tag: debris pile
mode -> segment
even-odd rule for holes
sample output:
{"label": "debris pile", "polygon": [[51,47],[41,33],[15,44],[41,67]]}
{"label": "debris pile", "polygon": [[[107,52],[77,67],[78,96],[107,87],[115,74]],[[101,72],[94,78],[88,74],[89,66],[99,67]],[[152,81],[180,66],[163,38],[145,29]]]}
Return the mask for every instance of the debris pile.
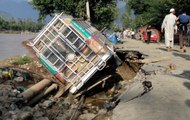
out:
{"label": "debris pile", "polygon": [[[53,78],[47,78],[49,77],[45,74],[49,74],[35,59],[31,58],[33,61],[22,64],[14,64],[17,58],[12,59],[8,60],[2,62],[1,71],[9,71],[11,76],[1,82],[0,86],[1,97],[0,102],[2,103],[1,109],[2,113],[1,118],[4,119],[6,118],[22,120],[31,118],[34,119],[48,119],[52,120],[57,119],[72,119],[74,120],[79,118],[81,119],[102,118],[109,117],[110,111],[116,106],[119,101],[118,97],[121,93],[124,86],[128,83],[122,75],[134,73],[134,68],[128,66],[129,69],[117,70],[113,64],[109,64],[102,70],[97,72],[82,88],[82,89],[75,94],[70,94],[62,95],[62,84],[55,82],[54,82]],[[43,81],[43,79],[49,79],[53,81],[40,91],[38,86],[35,90],[39,92],[38,93],[28,97],[24,94],[28,91],[36,85]],[[50,92],[44,95],[44,91],[51,87],[55,83],[58,87]],[[124,61],[120,67],[124,66],[125,67],[130,64]],[[126,56],[128,54],[126,53],[122,55],[118,55],[122,61],[122,56]],[[18,76],[20,77],[27,78],[18,81]],[[37,71],[29,72],[36,67]],[[55,97],[60,91],[61,95],[57,95],[60,97]],[[27,74],[27,77],[22,76]],[[112,59],[111,61],[107,61],[112,63]]]}

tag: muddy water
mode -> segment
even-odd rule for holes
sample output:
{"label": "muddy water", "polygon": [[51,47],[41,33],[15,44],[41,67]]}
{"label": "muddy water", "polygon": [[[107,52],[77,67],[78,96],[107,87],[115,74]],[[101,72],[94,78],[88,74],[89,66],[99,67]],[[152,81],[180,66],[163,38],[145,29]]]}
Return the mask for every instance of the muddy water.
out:
{"label": "muddy water", "polygon": [[12,56],[22,55],[29,54],[29,53],[22,45],[22,41],[33,38],[37,35],[35,34],[0,34],[0,60],[2,60]]}

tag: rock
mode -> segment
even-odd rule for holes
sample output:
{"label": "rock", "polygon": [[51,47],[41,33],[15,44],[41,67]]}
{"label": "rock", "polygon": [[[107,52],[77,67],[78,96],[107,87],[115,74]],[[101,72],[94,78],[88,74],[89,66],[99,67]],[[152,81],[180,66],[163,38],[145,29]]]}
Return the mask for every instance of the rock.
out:
{"label": "rock", "polygon": [[20,115],[20,120],[31,120],[32,118],[33,117],[31,112],[22,112]]}
{"label": "rock", "polygon": [[7,95],[10,97],[16,97],[17,95],[17,93],[15,92],[11,92]]}
{"label": "rock", "polygon": [[88,110],[83,110],[83,114],[87,114],[88,112]]}
{"label": "rock", "polygon": [[41,111],[36,111],[33,116],[38,118],[39,117],[45,116],[43,115],[45,114]]}
{"label": "rock", "polygon": [[99,107],[97,105],[96,107],[96,111],[98,112],[99,111]]}
{"label": "rock", "polygon": [[104,109],[100,109],[98,112],[98,114],[106,114],[108,112]]}
{"label": "rock", "polygon": [[[34,118],[34,120],[50,120],[46,117],[37,117],[39,118]],[[62,120],[64,120],[63,118]]]}
{"label": "rock", "polygon": [[52,106],[53,104],[54,103],[50,100],[47,100],[43,102],[42,105],[43,108],[48,108]]}
{"label": "rock", "polygon": [[10,118],[15,115],[16,115],[16,112],[14,111],[8,111],[5,116],[8,118]]}
{"label": "rock", "polygon": [[91,107],[93,106],[91,105],[93,104],[89,103],[85,105],[88,105],[86,106],[90,108]]}
{"label": "rock", "polygon": [[174,75],[178,75],[183,74],[183,71],[181,70],[174,70],[170,72]]}
{"label": "rock", "polygon": [[9,109],[10,105],[10,103],[5,103],[4,106],[6,109]]}
{"label": "rock", "polygon": [[109,119],[106,114],[99,114],[95,116],[92,120],[109,120]]}
{"label": "rock", "polygon": [[86,113],[88,114],[83,114],[79,116],[79,119],[86,120],[91,120],[97,115],[90,113]]}
{"label": "rock", "polygon": [[0,91],[0,96],[3,96],[3,91]]}
{"label": "rock", "polygon": [[33,110],[31,107],[27,106],[24,107],[20,110],[27,112],[32,112]]}
{"label": "rock", "polygon": [[15,97],[22,99],[23,99],[23,96],[20,94],[19,94]]}
{"label": "rock", "polygon": [[13,110],[15,110],[17,107],[17,105],[13,103],[10,105],[10,109]]}
{"label": "rock", "polygon": [[19,119],[18,115],[12,115],[11,118],[13,120],[19,120]]}
{"label": "rock", "polygon": [[2,116],[2,111],[0,109],[0,116]]}
{"label": "rock", "polygon": [[176,69],[176,65],[172,63],[168,65],[168,66],[170,70],[175,70]]}
{"label": "rock", "polygon": [[56,120],[67,120],[71,119],[67,116],[63,115],[64,116],[60,116],[56,117]]}

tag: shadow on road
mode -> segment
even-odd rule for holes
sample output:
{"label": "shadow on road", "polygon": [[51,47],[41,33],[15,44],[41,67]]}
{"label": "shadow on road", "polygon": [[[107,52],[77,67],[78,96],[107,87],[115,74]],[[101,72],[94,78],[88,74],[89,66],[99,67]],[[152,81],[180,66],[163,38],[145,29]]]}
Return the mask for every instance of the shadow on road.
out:
{"label": "shadow on road", "polygon": [[185,103],[189,108],[190,106],[190,100],[186,100]]}
{"label": "shadow on road", "polygon": [[181,53],[173,53],[174,56],[181,57],[187,60],[188,60],[189,56],[189,55]]}
{"label": "shadow on road", "polygon": [[[156,48],[163,51],[167,51],[167,49],[165,48]],[[171,51],[178,52],[180,51],[174,49]]]}
{"label": "shadow on road", "polygon": [[190,70],[184,70],[183,73],[176,75],[174,75],[174,76],[186,79],[190,80]]}
{"label": "shadow on road", "polygon": [[163,51],[167,51],[167,49],[165,48],[156,48]]}
{"label": "shadow on road", "polygon": [[190,91],[190,82],[184,82],[184,86],[187,87]]}

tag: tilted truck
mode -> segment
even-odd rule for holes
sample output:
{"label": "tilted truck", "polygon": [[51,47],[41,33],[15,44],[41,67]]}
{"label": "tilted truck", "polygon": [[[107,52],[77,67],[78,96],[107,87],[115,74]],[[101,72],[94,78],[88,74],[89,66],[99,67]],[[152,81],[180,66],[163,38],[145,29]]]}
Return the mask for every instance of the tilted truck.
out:
{"label": "tilted truck", "polygon": [[92,26],[87,22],[82,20],[72,18],[61,13],[61,14],[55,16],[41,31],[36,38],[29,42],[30,46],[35,52],[35,54],[38,58],[46,67],[61,83],[66,84],[71,84],[70,92],[73,93],[77,92],[81,88],[98,70],[102,70],[106,65],[108,60],[112,57],[114,53],[110,46],[106,44],[107,38],[100,33],[97,29]]}

